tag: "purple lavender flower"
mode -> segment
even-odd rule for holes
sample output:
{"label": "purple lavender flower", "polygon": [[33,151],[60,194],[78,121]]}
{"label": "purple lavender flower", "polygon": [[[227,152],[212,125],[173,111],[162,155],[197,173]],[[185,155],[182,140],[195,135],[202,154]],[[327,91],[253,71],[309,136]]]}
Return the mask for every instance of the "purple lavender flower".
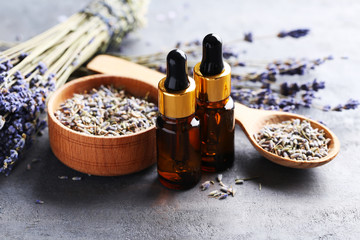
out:
{"label": "purple lavender flower", "polygon": [[300,38],[305,36],[309,33],[310,29],[294,29],[296,30],[286,31],[282,31],[278,33],[277,37],[282,38],[289,37],[296,38]]}
{"label": "purple lavender flower", "polygon": [[290,88],[287,82],[285,82],[281,84],[280,87],[280,93],[284,95],[285,96],[289,96],[290,94]]}
{"label": "purple lavender flower", "polygon": [[228,58],[233,57],[237,58],[238,56],[238,55],[231,51],[229,51],[225,49],[223,51],[223,57],[226,59],[230,59]]}
{"label": "purple lavender flower", "polygon": [[331,110],[331,106],[329,105],[324,105],[322,109],[323,111],[327,112]]}
{"label": "purple lavender flower", "polygon": [[348,110],[349,109],[357,109],[360,104],[360,102],[358,100],[350,99],[349,99],[345,105],[344,104],[343,108]]}
{"label": "purple lavender flower", "polygon": [[340,111],[342,111],[344,106],[341,104],[339,104],[331,110],[336,111],[342,112]]}
{"label": "purple lavender flower", "polygon": [[11,151],[10,149],[10,154],[9,158],[15,160],[19,159],[18,158],[18,152],[17,151],[12,149]]}
{"label": "purple lavender flower", "polygon": [[227,47],[224,47],[223,50],[223,56],[225,59],[229,59],[231,57],[237,58],[238,56],[238,54],[234,52],[231,48]]}
{"label": "purple lavender flower", "polygon": [[244,67],[246,66],[246,63],[242,62],[237,62],[233,65],[235,66]]}
{"label": "purple lavender flower", "polygon": [[13,67],[13,65],[10,60],[8,60],[3,63],[6,67],[8,71],[9,70]]}
{"label": "purple lavender flower", "polygon": [[330,105],[327,105],[323,106],[322,110],[326,112],[331,111],[336,111],[341,112],[343,110],[357,109],[359,107],[360,103],[358,100],[350,99],[343,105],[344,104],[339,104],[333,108],[332,109]]}
{"label": "purple lavender flower", "polygon": [[313,90],[308,90],[310,91],[306,91],[303,95],[302,93],[302,97],[304,104],[305,107],[310,108],[311,105],[313,100],[314,99],[316,98]]}
{"label": "purple lavender flower", "polygon": [[44,75],[47,70],[47,67],[45,63],[41,62],[38,63],[38,68],[41,75]]}
{"label": "purple lavender flower", "polygon": [[285,112],[290,112],[294,110],[295,109],[294,105],[287,105],[289,106],[285,106],[282,110]]}
{"label": "purple lavender flower", "polygon": [[28,56],[28,53],[21,53],[18,58],[19,60],[20,61],[21,61]]}
{"label": "purple lavender flower", "polygon": [[46,122],[44,120],[40,120],[38,116],[45,111],[46,104],[45,100],[51,88],[53,88],[55,82],[51,77],[46,80],[40,80],[39,76],[35,76],[28,84],[24,79],[20,72],[17,72],[13,75],[16,80],[14,84],[7,89],[2,89],[0,92],[0,112],[7,118],[5,119],[1,115],[0,141],[0,162],[2,162],[2,167],[0,164],[0,171],[7,176],[20,158],[20,154],[25,147],[31,144],[33,134],[42,130],[46,126]]}
{"label": "purple lavender flower", "polygon": [[244,41],[246,41],[252,43],[253,41],[253,36],[251,32],[247,32],[249,33],[245,33],[244,36]]}
{"label": "purple lavender flower", "polygon": [[0,73],[4,72],[8,69],[7,68],[4,64],[0,63]]}
{"label": "purple lavender flower", "polygon": [[318,91],[320,89],[324,89],[325,87],[325,83],[324,81],[318,82],[315,78],[312,84],[312,88],[314,91]]}
{"label": "purple lavender flower", "polygon": [[21,73],[20,71],[16,71],[13,76],[14,76],[14,78],[19,80],[23,80],[24,78]]}
{"label": "purple lavender flower", "polygon": [[158,71],[162,73],[166,73],[166,68],[163,66],[158,66],[157,68],[157,72]]}

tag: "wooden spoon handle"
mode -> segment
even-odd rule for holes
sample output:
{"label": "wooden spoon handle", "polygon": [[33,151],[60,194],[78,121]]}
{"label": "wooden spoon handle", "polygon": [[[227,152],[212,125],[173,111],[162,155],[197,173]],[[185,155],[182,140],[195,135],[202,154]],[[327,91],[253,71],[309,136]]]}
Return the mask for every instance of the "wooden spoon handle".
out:
{"label": "wooden spoon handle", "polygon": [[272,114],[272,112],[270,111],[257,110],[257,109],[250,108],[242,104],[235,102],[235,112],[234,112],[236,124],[238,124],[249,137],[250,137],[251,133],[252,135],[253,129],[256,129],[257,125],[261,124],[261,119],[262,119],[267,116]]}
{"label": "wooden spoon handle", "polygon": [[96,72],[120,76],[130,78],[136,78],[136,79],[150,84],[157,88],[158,87],[158,83],[166,74],[161,73],[140,65],[123,59],[118,57],[107,55],[99,55],[94,58],[87,64],[87,68],[91,70]]}
{"label": "wooden spoon handle", "polygon": [[252,118],[256,116],[252,116],[257,113],[255,112],[253,112],[251,108],[249,108],[242,104],[235,102],[235,108],[234,115],[236,123],[237,124],[246,132],[246,126],[256,119],[257,118]]}

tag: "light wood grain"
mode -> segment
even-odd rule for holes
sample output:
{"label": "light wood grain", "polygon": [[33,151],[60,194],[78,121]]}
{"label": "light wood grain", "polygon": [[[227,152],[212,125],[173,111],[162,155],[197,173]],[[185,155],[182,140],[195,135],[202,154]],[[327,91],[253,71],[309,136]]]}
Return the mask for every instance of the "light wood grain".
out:
{"label": "light wood grain", "polygon": [[[329,162],[337,155],[340,149],[340,143],[335,134],[322,124],[300,115],[276,111],[269,111],[252,109],[238,103],[235,103],[235,119],[237,124],[239,124],[254,147],[263,156],[273,162],[287,167],[298,168],[311,168],[319,166]],[[318,160],[306,161],[298,161],[285,158],[278,156],[263,149],[259,146],[253,136],[256,133],[266,124],[277,123],[296,118],[309,121],[313,128],[324,129],[327,138],[331,138],[332,140],[329,146],[329,155]],[[166,75],[120,58],[106,55],[98,55],[86,66],[91,70],[103,73],[110,73],[116,75],[135,78],[140,81],[150,84],[157,88],[158,81]]]}
{"label": "light wood grain", "polygon": [[159,72],[140,65],[120,58],[108,55],[99,55],[94,58],[87,64],[87,68],[95,72],[108,74],[120,76],[130,78],[134,78],[141,81],[145,82],[157,88],[159,81],[166,75]]}
{"label": "light wood grain", "polygon": [[81,172],[94,175],[107,176],[112,176],[133,173],[144,169],[150,166],[156,162],[156,137],[155,126],[130,135],[116,137],[88,135],[74,131],[66,127],[57,120],[54,113],[65,100],[72,97],[74,93],[78,93],[98,87],[102,84],[107,85],[112,84],[117,87],[123,87],[134,96],[143,97],[149,92],[149,101],[157,103],[157,89],[153,86],[134,79],[124,77],[103,75],[93,75],[69,82],[55,92],[51,97],[48,103],[48,119],[50,144],[53,152],[59,160],[69,167]]}

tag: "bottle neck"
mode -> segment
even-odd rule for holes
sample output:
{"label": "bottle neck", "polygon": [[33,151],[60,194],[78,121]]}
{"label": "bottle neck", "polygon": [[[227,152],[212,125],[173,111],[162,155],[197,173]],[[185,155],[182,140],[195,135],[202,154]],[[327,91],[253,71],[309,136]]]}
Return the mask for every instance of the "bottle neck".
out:
{"label": "bottle neck", "polygon": [[225,107],[228,102],[232,100],[230,96],[222,100],[215,102],[204,101],[200,99],[197,99],[196,101],[198,106],[202,107],[213,108],[221,108]]}
{"label": "bottle neck", "polygon": [[170,123],[174,123],[179,124],[192,122],[190,121],[195,117],[195,113],[192,114],[186,117],[182,118],[172,118],[164,115],[160,113],[159,112],[159,117],[163,118],[161,119],[163,120]]}

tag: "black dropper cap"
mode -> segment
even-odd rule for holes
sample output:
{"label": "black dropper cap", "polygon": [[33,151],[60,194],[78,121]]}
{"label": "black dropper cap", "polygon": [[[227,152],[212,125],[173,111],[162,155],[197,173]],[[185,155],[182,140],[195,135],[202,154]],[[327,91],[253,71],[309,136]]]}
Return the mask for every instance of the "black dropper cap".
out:
{"label": "black dropper cap", "polygon": [[167,56],[167,75],[164,84],[166,90],[171,91],[179,91],[184,90],[188,88],[190,84],[188,77],[187,70],[187,59],[186,54],[182,51],[178,49],[173,49],[175,50],[170,51]]}
{"label": "black dropper cap", "polygon": [[203,53],[202,60],[200,66],[200,71],[203,76],[211,76],[219,74],[223,71],[224,67],[222,52],[222,42],[221,38],[217,35],[212,33],[207,35],[206,35],[203,40]]}

